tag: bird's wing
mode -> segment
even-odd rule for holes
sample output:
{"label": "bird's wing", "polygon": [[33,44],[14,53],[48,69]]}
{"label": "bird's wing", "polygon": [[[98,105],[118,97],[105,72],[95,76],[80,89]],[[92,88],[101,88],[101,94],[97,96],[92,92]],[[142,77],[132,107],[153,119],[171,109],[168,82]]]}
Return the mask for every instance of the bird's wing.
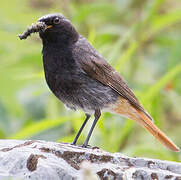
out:
{"label": "bird's wing", "polygon": [[73,55],[77,62],[84,71],[91,77],[97,80],[103,84],[109,86],[121,96],[128,100],[130,104],[132,104],[134,107],[143,112],[151,119],[152,119],[145,111],[141,105],[136,97],[128,86],[127,84],[116,70],[109,65],[105,59],[92,47],[86,39],[81,37],[77,43],[76,46],[73,51]]}

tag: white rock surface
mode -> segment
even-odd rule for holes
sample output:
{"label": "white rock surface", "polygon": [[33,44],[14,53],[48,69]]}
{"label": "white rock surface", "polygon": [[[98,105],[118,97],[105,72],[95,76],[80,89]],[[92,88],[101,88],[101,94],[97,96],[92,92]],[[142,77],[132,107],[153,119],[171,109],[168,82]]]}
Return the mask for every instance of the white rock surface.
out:
{"label": "white rock surface", "polygon": [[11,179],[16,180],[25,180],[29,179],[34,180],[73,180],[77,179],[84,180],[94,180],[98,179],[109,180],[129,180],[133,179],[138,180],[163,180],[161,179],[170,180],[181,180],[181,163],[172,162],[153,159],[141,158],[131,158],[119,153],[109,153],[97,148],[84,148],[64,143],[60,143],[41,141],[34,141],[4,140],[0,140],[0,180],[7,180]]}

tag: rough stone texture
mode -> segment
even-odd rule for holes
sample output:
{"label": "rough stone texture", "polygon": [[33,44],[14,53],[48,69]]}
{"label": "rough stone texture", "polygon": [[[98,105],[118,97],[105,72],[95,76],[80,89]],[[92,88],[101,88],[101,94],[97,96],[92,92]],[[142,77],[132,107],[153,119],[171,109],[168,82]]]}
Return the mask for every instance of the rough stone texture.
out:
{"label": "rough stone texture", "polygon": [[181,180],[181,163],[172,162],[153,159],[141,158],[131,158],[119,153],[109,153],[97,148],[84,148],[64,143],[60,143],[40,141],[34,141],[4,140],[0,140],[0,180],[15,179],[52,180],[73,180],[77,179],[86,180],[94,180],[98,179],[109,180],[122,180],[129,180],[133,179],[138,180],[163,180],[161,179],[170,180]]}

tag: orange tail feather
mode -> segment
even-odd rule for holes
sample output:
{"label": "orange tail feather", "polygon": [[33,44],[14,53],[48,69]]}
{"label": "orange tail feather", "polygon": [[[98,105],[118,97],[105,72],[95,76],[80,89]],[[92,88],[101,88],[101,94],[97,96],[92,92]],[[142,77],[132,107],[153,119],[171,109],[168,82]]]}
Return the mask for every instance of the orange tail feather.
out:
{"label": "orange tail feather", "polygon": [[141,120],[138,121],[136,120],[138,122],[144,127],[159,141],[166,147],[173,151],[178,152],[181,150],[165,135],[157,126],[156,128],[156,125],[144,114],[145,113],[138,110],[136,110],[139,115],[141,119]]}
{"label": "orange tail feather", "polygon": [[114,112],[121,115],[125,116],[137,122],[144,127],[159,141],[166,147],[171,150],[177,152],[181,150],[164,134],[152,121],[152,119],[145,111],[145,113],[139,110],[134,107],[125,99],[120,97],[116,104],[114,104],[111,108],[112,112]]}

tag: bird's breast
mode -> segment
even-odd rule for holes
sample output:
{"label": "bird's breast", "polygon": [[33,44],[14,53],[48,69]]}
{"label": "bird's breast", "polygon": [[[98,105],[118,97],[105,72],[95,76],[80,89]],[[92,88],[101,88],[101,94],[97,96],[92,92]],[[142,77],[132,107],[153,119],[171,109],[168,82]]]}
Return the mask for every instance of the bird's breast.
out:
{"label": "bird's breast", "polygon": [[57,97],[63,101],[62,99],[65,97],[70,96],[78,87],[77,82],[78,78],[77,77],[79,73],[79,69],[76,65],[73,58],[71,56],[71,52],[70,52],[66,49],[67,50],[62,49],[56,50],[54,49],[50,52],[49,48],[47,52],[44,49],[43,56],[43,62],[45,74],[46,81],[48,85],[51,90]]}

